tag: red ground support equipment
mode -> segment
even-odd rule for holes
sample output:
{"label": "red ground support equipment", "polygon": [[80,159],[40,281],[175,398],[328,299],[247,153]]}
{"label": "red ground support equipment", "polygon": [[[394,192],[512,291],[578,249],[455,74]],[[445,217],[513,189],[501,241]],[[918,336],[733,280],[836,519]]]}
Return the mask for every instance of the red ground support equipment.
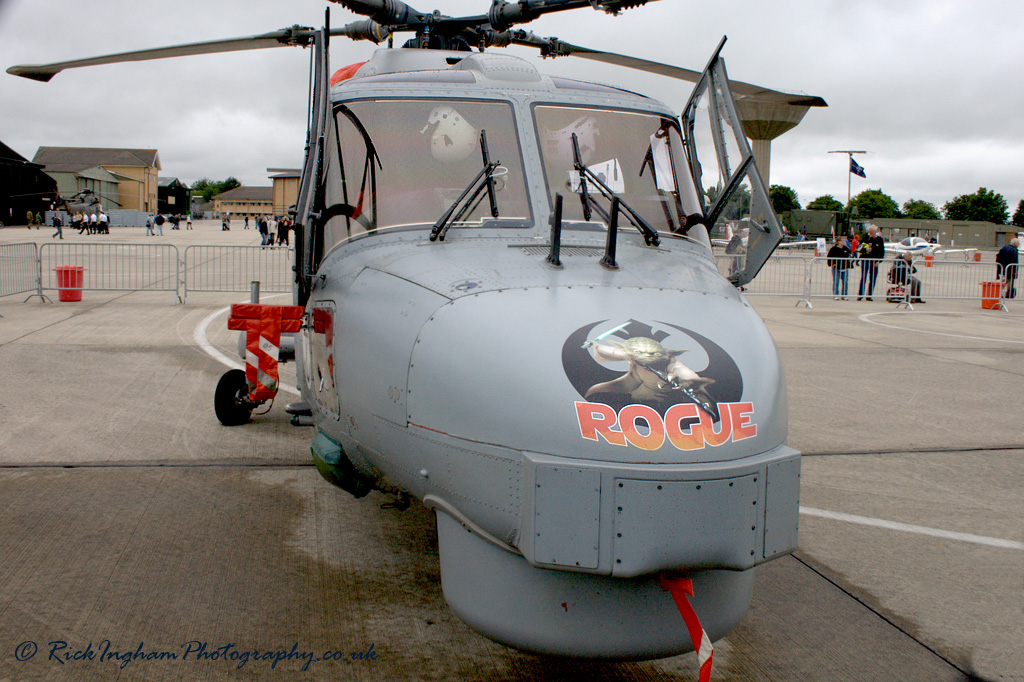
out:
{"label": "red ground support equipment", "polygon": [[259,402],[272,398],[277,394],[279,382],[278,362],[281,333],[298,333],[302,324],[303,307],[240,303],[232,305],[227,328],[246,332],[246,377],[250,401]]}
{"label": "red ground support equipment", "polygon": [[982,309],[1000,309],[1000,295],[1002,282],[996,281],[980,282],[982,289]]}

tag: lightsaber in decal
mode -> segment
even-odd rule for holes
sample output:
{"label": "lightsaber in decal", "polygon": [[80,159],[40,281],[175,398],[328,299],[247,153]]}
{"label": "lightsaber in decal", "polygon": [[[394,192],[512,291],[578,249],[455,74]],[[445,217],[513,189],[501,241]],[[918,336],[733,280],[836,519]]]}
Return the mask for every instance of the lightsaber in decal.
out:
{"label": "lightsaber in decal", "polygon": [[698,397],[694,391],[690,388],[679,384],[675,378],[669,376],[665,373],[649,365],[637,362],[637,364],[654,374],[673,390],[677,390],[685,395],[702,409],[717,422],[721,419],[719,412],[715,405],[708,400]]}
{"label": "lightsaber in decal", "polygon": [[601,341],[615,333],[624,329],[630,325],[631,321],[628,321],[598,336],[592,340],[588,340],[581,345],[581,348],[588,348],[593,345],[593,343]]}

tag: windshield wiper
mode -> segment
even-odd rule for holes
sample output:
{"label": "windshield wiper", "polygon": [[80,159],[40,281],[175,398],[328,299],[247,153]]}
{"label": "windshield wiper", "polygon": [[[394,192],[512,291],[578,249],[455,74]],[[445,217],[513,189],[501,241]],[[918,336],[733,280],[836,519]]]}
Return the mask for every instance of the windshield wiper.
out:
{"label": "windshield wiper", "polygon": [[495,172],[500,166],[500,161],[490,162],[485,129],[481,130],[480,137],[481,152],[484,166],[476,176],[453,203],[436,222],[431,230],[429,238],[432,242],[438,240],[443,241],[448,230],[452,226],[459,221],[478,204],[478,199],[483,192],[487,192],[492,217],[499,218],[499,213],[495,196],[494,177]]}
{"label": "windshield wiper", "polygon": [[[587,187],[587,177],[593,182],[604,197],[610,201],[616,198],[616,194],[596,175],[583,163],[578,140],[576,133],[572,133],[571,137],[574,157],[574,167],[579,176],[581,200],[585,219],[590,221],[593,207],[597,208],[602,218],[610,228],[611,216],[599,207],[594,200],[590,198]],[[644,218],[625,202],[623,198],[619,197],[619,209],[643,236],[646,244],[656,246],[660,245],[660,238],[657,233]]]}

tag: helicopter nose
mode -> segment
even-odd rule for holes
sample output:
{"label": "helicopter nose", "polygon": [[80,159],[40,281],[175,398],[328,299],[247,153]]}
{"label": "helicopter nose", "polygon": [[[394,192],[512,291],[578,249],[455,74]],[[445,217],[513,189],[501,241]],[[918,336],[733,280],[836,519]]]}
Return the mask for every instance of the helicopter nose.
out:
{"label": "helicopter nose", "polygon": [[[740,297],[695,292],[567,287],[559,288],[493,291],[464,296],[438,310],[422,329],[415,346],[408,378],[408,423],[465,439],[569,457],[629,461],[691,462],[744,457],[786,441],[786,405],[778,353],[762,321]],[[632,356],[623,348],[630,337],[662,345],[670,359],[654,362],[639,352]]]}
{"label": "helicopter nose", "polygon": [[[796,547],[799,454],[785,447],[786,403],[777,351],[761,320],[738,295],[730,292],[647,290],[587,286],[493,291],[467,295],[437,309],[420,331],[409,368],[407,404],[410,433],[419,431],[426,447],[443,448],[443,468],[424,485],[424,504],[436,511],[442,583],[446,600],[466,622],[492,638],[538,653],[618,657],[657,657],[689,650],[677,614],[657,583],[658,572],[685,569],[702,582],[698,592],[715,604],[702,611],[702,624],[717,638],[736,625],[748,605],[754,567]],[[630,358],[629,350],[658,345],[670,359],[646,365],[641,354]],[[637,656],[638,633],[644,633],[646,654]],[[552,605],[572,603],[567,612]]]}

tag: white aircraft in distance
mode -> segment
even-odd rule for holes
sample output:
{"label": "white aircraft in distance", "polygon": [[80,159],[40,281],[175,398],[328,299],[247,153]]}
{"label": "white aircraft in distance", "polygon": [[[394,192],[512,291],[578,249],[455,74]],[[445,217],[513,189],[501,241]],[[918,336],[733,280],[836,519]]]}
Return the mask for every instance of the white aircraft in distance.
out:
{"label": "white aircraft in distance", "polygon": [[897,242],[885,242],[885,249],[887,252],[919,254],[932,254],[941,246],[936,242],[930,242],[923,238],[914,236],[905,238]]}
{"label": "white aircraft in distance", "polygon": [[896,242],[885,242],[885,248],[886,252],[899,254],[908,253],[915,255],[931,255],[942,254],[945,256],[952,253],[963,253],[965,260],[969,260],[972,254],[978,250],[974,248],[966,248],[962,249],[952,248],[942,248],[941,244],[936,242],[932,242],[920,237],[908,237]]}
{"label": "white aircraft in distance", "polygon": [[[930,242],[923,238],[914,236],[893,242],[885,242],[885,252],[891,254],[898,254],[909,253],[913,256],[942,254],[946,258],[949,254],[960,253],[964,255],[965,260],[970,260],[971,254],[978,250],[974,248],[943,248],[941,244]],[[815,238],[778,243],[777,249],[813,249],[819,244]],[[740,235],[742,247],[746,246],[747,233],[744,229],[730,235],[731,230],[727,229],[728,239],[712,239],[713,246],[728,247],[736,233]],[[831,243],[831,239],[826,237],[826,244]],[[732,248],[736,248],[737,244],[733,243]]]}

